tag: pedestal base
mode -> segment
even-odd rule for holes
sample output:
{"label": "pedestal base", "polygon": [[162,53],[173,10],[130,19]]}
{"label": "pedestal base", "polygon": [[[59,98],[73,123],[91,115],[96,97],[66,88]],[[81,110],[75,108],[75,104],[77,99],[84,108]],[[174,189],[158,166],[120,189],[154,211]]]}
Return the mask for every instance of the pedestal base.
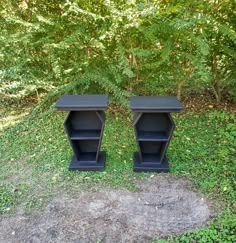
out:
{"label": "pedestal base", "polygon": [[77,159],[74,154],[71,161],[71,162],[68,168],[70,170],[90,171],[103,171],[105,167],[105,164],[106,156],[105,152],[100,152],[99,155],[98,160],[97,162],[93,161],[83,161],[77,160]]}
{"label": "pedestal base", "polygon": [[141,162],[139,156],[138,152],[134,153],[134,164],[133,171],[136,172],[169,172],[169,168],[168,161],[167,157],[165,156],[161,164],[159,161],[155,161]]}

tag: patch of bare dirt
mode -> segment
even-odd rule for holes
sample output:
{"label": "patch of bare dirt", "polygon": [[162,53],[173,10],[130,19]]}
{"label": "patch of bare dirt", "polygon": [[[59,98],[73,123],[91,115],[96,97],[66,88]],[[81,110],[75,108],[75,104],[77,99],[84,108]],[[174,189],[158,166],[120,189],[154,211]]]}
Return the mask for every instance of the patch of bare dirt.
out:
{"label": "patch of bare dirt", "polygon": [[52,201],[48,204],[47,208],[42,211],[29,215],[20,214],[7,218],[0,219],[0,242],[30,242],[34,243],[41,242],[112,242],[149,242],[153,239],[157,239],[174,234],[179,234],[187,230],[197,228],[206,225],[209,219],[213,217],[213,211],[207,199],[199,195],[191,190],[191,184],[185,179],[174,177],[167,175],[156,175],[156,176],[144,179],[137,183],[137,190],[133,192],[122,190],[107,189],[97,192],[86,192],[82,193],[75,198],[67,198],[63,196]]}

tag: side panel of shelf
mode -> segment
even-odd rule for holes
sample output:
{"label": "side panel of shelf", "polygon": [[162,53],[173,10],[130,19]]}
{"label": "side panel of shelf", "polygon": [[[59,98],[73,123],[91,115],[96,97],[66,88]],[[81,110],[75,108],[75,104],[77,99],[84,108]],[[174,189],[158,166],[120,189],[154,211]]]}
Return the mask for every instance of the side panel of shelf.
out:
{"label": "side panel of shelf", "polygon": [[175,124],[170,113],[168,113],[169,120],[171,121],[172,127],[171,125],[170,130],[168,140],[163,149],[162,154],[160,159],[161,163],[164,159],[165,155],[167,151],[167,149],[168,147],[173,134],[173,132],[175,128]]}
{"label": "side panel of shelf", "polygon": [[76,155],[74,156],[78,159],[76,160],[79,160],[80,153],[78,149],[72,141],[70,137],[70,133],[69,128],[70,130],[69,121],[70,120],[72,111],[70,111],[67,116],[64,123],[64,128],[68,138],[70,144],[74,154]]}
{"label": "side panel of shelf", "polygon": [[142,153],[140,147],[140,143],[138,139],[138,133],[136,125],[139,120],[141,117],[143,113],[139,112],[140,113],[134,112],[136,113],[132,113],[134,114],[133,121],[134,130],[135,132],[136,142],[138,149],[139,160],[142,161],[143,161]]}
{"label": "side panel of shelf", "polygon": [[105,123],[106,115],[105,117],[105,112],[103,111],[97,111],[96,114],[99,119],[100,119],[102,126],[101,124],[101,128],[99,142],[97,149],[96,160],[97,162],[99,158],[100,149],[102,141],[103,134]]}

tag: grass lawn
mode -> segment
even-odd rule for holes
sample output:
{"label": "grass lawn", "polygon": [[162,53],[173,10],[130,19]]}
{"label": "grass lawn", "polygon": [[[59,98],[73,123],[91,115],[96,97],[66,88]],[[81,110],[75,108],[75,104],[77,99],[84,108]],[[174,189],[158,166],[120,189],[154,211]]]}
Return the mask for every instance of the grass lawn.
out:
{"label": "grass lawn", "polygon": [[[132,190],[136,187],[133,178],[148,176],[151,174],[137,173],[132,172],[132,161],[133,153],[136,149],[131,112],[117,112],[107,111],[107,116],[102,147],[107,153],[107,164],[104,172],[90,172],[68,171],[67,167],[72,153],[63,129],[63,124],[66,114],[61,112],[51,111],[39,114],[31,113],[27,110],[18,109],[15,111],[1,107],[0,135],[0,213],[5,215],[14,214],[20,207],[30,213],[34,209],[46,205],[51,198],[63,193],[74,194],[82,190],[98,190],[105,186],[116,188]],[[199,112],[184,112],[180,114],[174,114],[174,119],[176,123],[176,128],[168,151],[171,168],[171,174],[185,176],[194,181],[195,189],[204,193],[220,207],[220,212],[208,227],[188,232],[178,237],[170,238],[158,242],[231,242],[236,241],[236,183],[235,179],[236,171],[236,114],[221,110],[210,109]]]}

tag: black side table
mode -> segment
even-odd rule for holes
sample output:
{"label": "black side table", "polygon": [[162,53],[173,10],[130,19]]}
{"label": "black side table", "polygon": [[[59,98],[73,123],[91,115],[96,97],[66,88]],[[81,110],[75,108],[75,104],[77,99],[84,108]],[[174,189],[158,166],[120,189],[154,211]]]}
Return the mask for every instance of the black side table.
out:
{"label": "black side table", "polygon": [[57,101],[56,106],[57,109],[63,111],[68,111],[69,113],[65,121],[64,126],[66,132],[70,143],[74,153],[69,168],[71,170],[94,171],[100,171],[104,169],[105,165],[105,161],[106,157],[105,152],[100,152],[100,148],[102,140],[103,131],[105,123],[105,114],[104,110],[108,107],[108,95],[64,95]]}
{"label": "black side table", "polygon": [[169,171],[168,160],[166,156],[166,151],[172,135],[175,125],[173,120],[169,112],[177,112],[182,111],[183,107],[177,98],[173,96],[138,96],[136,97],[130,97],[130,105],[132,110],[134,114],[134,119],[133,123],[136,135],[137,142],[139,151],[134,154],[134,171],[144,171],[167,172]]}

